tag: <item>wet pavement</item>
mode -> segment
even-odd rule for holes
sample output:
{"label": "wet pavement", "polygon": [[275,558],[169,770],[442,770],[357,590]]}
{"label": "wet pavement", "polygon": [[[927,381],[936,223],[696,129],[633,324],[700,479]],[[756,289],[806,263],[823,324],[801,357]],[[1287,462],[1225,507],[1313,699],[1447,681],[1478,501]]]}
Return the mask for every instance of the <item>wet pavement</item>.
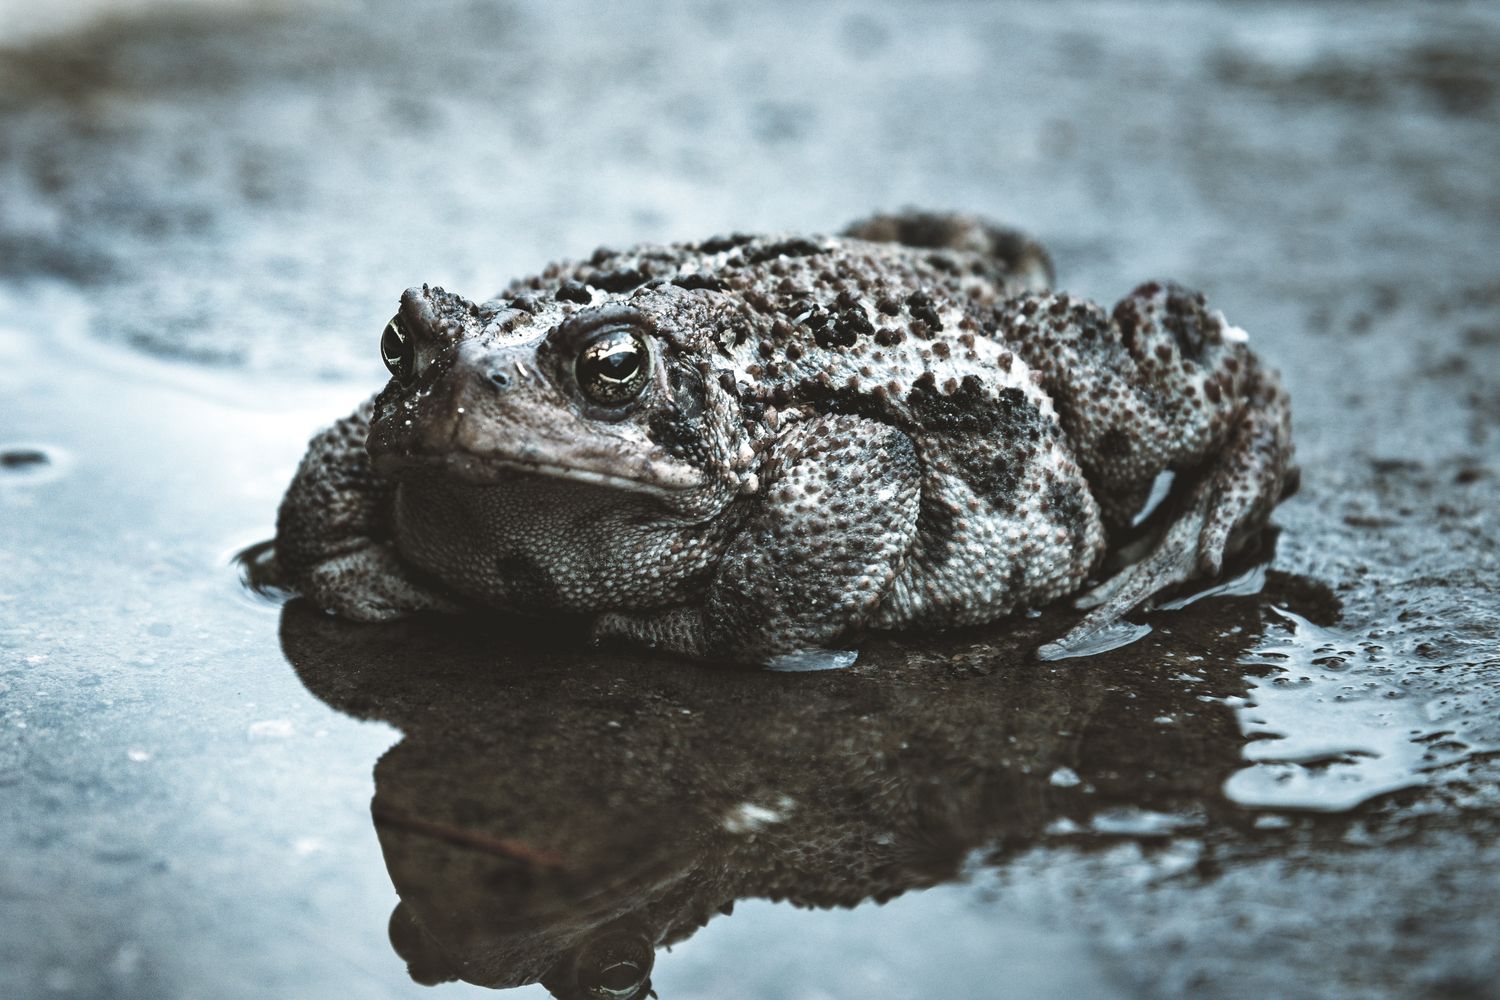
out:
{"label": "wet pavement", "polygon": [[[1303,4],[689,5],[290,3],[125,7],[114,21],[0,19],[0,476],[0,997],[456,996],[543,980],[556,992],[645,970],[662,997],[1500,997],[1500,268],[1500,19],[1492,5]],[[377,337],[400,289],[425,279],[481,295],[548,260],[613,244],[772,228],[831,230],[872,210],[909,204],[976,210],[1032,229],[1053,249],[1061,286],[1107,302],[1156,275],[1199,285],[1287,376],[1304,485],[1275,515],[1280,534],[1230,573],[1237,591],[1150,615],[1146,639],[1098,658],[1041,665],[1030,652],[1071,620],[1064,608],[978,630],[871,641],[849,670],[794,674],[711,669],[580,647],[536,629],[417,621],[359,628],[246,592],[230,557],[263,536],[307,437],[380,383]]]}

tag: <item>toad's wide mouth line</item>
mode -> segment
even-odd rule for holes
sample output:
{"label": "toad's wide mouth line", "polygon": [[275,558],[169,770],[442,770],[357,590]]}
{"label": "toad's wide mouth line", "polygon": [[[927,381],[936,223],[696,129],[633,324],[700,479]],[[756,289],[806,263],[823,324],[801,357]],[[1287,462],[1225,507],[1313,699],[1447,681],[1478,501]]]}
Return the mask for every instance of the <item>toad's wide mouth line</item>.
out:
{"label": "toad's wide mouth line", "polygon": [[377,472],[397,475],[415,470],[439,470],[473,485],[493,485],[516,473],[556,479],[657,496],[670,496],[703,484],[702,477],[679,473],[668,481],[650,480],[552,462],[531,461],[501,456],[454,453],[442,455],[386,455],[374,457]]}

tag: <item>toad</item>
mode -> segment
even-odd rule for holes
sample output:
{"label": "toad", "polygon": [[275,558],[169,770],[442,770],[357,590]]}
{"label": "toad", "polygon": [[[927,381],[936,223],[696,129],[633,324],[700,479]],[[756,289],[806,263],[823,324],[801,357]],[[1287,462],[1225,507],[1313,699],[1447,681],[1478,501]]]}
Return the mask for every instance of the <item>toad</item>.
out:
{"label": "toad", "polygon": [[479,608],[580,615],[595,636],[691,657],[763,663],[784,654],[848,644],[866,630],[936,628],[984,623],[1073,594],[1092,581],[1140,515],[1162,472],[1177,482],[1144,554],[1079,599],[1091,613],[1041,655],[1075,654],[1163,589],[1218,573],[1226,553],[1259,528],[1295,481],[1289,402],[1276,374],[1247,349],[1245,334],[1195,292],[1166,282],[1143,283],[1110,310],[1053,290],[1050,257],[1028,236],[974,217],[909,212],[866,219],[837,236],[736,235],[674,245],[644,245],[553,265],[480,302],[428,285],[407,289],[379,341],[391,380],[367,403],[314,438],[279,509],[273,573],[324,609],[358,621]]}

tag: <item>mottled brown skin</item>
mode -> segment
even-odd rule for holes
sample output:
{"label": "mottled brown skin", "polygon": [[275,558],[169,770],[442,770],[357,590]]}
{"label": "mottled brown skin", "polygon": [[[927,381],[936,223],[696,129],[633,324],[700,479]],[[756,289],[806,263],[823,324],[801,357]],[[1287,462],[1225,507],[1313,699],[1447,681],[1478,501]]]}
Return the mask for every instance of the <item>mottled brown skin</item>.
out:
{"label": "mottled brown skin", "polygon": [[481,304],[425,285],[404,293],[388,360],[396,376],[373,400],[314,440],[280,510],[275,552],[282,579],[327,609],[360,621],[477,606],[590,615],[595,635],[691,656],[763,662],[782,654],[847,642],[865,628],[937,627],[982,622],[1077,591],[1140,508],[1160,472],[1176,471],[1184,483],[1156,549],[1095,592],[1096,610],[1044,655],[1070,654],[1162,588],[1218,569],[1227,546],[1262,525],[1291,476],[1290,408],[1280,385],[1200,296],[1171,285],[1142,285],[1110,313],[1050,292],[1047,255],[1025,236],[968,217],[909,214],[868,219],[841,237],[734,237],[596,254],[588,262],[556,264]]}

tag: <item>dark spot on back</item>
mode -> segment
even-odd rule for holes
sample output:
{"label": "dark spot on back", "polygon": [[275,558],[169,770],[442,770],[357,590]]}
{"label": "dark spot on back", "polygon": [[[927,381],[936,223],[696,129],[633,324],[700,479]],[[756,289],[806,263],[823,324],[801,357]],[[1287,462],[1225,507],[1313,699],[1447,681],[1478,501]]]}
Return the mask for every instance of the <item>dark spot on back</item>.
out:
{"label": "dark spot on back", "polygon": [[570,280],[562,284],[555,293],[555,298],[560,301],[570,301],[581,304],[588,304],[592,299],[592,294],[585,285],[580,282]]}
{"label": "dark spot on back", "polygon": [[1166,310],[1161,319],[1162,326],[1172,334],[1183,356],[1189,359],[1200,359],[1207,342],[1207,329],[1212,322],[1206,314],[1204,300],[1201,294],[1175,287],[1169,288],[1166,303]]}
{"label": "dark spot on back", "polygon": [[934,332],[943,330],[943,325],[930,296],[924,291],[919,290],[908,296],[906,300],[906,304],[912,316],[926,324]]}
{"label": "dark spot on back", "polygon": [[1083,488],[1081,484],[1050,476],[1046,497],[1055,521],[1076,538],[1085,531],[1087,506],[1084,500]]}
{"label": "dark spot on back", "polygon": [[948,254],[934,253],[926,257],[927,263],[935,269],[950,274],[957,275],[961,273],[961,269],[958,265]]}
{"label": "dark spot on back", "polygon": [[825,252],[825,248],[809,239],[799,237],[767,244],[749,249],[745,253],[746,262],[753,265],[773,260],[778,257],[799,257],[814,256]]}
{"label": "dark spot on back", "polygon": [[1136,347],[1137,336],[1142,323],[1142,317],[1138,303],[1134,298],[1128,298],[1120,301],[1116,306],[1113,312],[1113,318],[1120,331],[1121,341],[1127,349],[1133,352]]}
{"label": "dark spot on back", "polygon": [[587,284],[609,292],[617,293],[631,290],[647,282],[651,276],[636,267],[609,271],[591,271],[584,279]]}
{"label": "dark spot on back", "polygon": [[916,422],[925,430],[970,439],[984,439],[971,448],[959,448],[956,455],[964,478],[978,494],[996,503],[1010,497],[1020,481],[1025,464],[1042,435],[1043,417],[1018,387],[1005,387],[991,396],[978,376],[966,375],[953,392],[940,392],[930,372],[917,379],[906,399]]}
{"label": "dark spot on back", "polygon": [[824,349],[845,348],[853,346],[860,335],[871,335],[875,330],[862,307],[855,303],[845,308],[834,317],[832,324],[816,331],[814,335],[815,341]]}
{"label": "dark spot on back", "polygon": [[1012,496],[1022,477],[1022,463],[1014,461],[1010,453],[987,451],[982,455],[967,454],[960,456],[960,466],[965,479],[977,494],[995,503],[1007,502]]}
{"label": "dark spot on back", "polygon": [[978,376],[970,374],[960,380],[955,391],[947,394],[939,390],[932,372],[926,372],[915,381],[906,400],[917,423],[926,430],[949,434],[987,435],[1012,424],[1024,413],[1040,418],[1035,408],[1017,387],[1005,387],[991,398]]}
{"label": "dark spot on back", "polygon": [[727,287],[717,277],[710,273],[697,272],[692,274],[682,275],[672,279],[670,284],[687,289],[700,290],[723,291]]}
{"label": "dark spot on back", "polygon": [[697,250],[702,253],[715,254],[742,246],[753,241],[755,237],[751,234],[739,233],[733,233],[726,236],[715,236],[703,241],[697,245]]}
{"label": "dark spot on back", "polygon": [[825,328],[814,331],[814,340],[820,347],[829,350],[851,347],[855,342],[854,336],[842,328],[837,326]]}
{"label": "dark spot on back", "polygon": [[[888,424],[898,424],[888,398],[856,391],[845,386],[837,388],[813,378],[803,380],[796,385],[795,398],[811,404],[819,414],[838,414],[862,416]],[[779,386],[772,395],[780,397],[782,393]],[[777,405],[787,405],[778,397]],[[786,400],[790,401],[792,394],[786,394]]]}
{"label": "dark spot on back", "polygon": [[964,235],[964,228],[949,214],[934,212],[909,212],[883,221],[889,224],[894,223],[894,241],[908,246],[922,248],[950,247],[956,245],[958,238]]}

